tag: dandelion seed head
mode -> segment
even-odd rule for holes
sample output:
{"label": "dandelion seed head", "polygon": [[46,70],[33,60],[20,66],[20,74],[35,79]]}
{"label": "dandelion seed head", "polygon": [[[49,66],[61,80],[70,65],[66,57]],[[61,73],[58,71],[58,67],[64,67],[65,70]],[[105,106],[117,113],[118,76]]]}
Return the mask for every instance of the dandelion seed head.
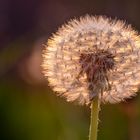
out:
{"label": "dandelion seed head", "polygon": [[88,104],[95,96],[99,96],[100,100],[105,103],[105,102],[116,103],[132,97],[138,89],[140,85],[140,38],[138,34],[130,25],[126,25],[123,21],[117,20],[113,20],[109,18],[101,16],[90,16],[86,15],[86,16],[76,19],[70,21],[62,26],[48,41],[45,47],[43,54],[43,62],[42,66],[44,75],[48,78],[49,84],[57,94],[64,97],[69,101],[78,101],[79,104]]}

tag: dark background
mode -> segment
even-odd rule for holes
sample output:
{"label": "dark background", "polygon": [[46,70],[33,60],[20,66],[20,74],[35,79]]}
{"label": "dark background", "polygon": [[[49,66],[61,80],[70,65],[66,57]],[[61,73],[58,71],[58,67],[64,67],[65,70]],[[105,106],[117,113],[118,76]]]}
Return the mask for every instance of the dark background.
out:
{"label": "dark background", "polygon": [[[42,75],[40,65],[42,60],[41,55],[43,48],[44,48],[42,44],[45,43],[50,35],[57,30],[57,28],[71,18],[87,14],[98,15],[106,15],[113,18],[117,17],[117,18],[125,20],[133,25],[133,27],[140,31],[140,18],[139,14],[140,10],[140,0],[73,0],[69,1],[63,0],[0,0],[0,140],[88,140],[88,135],[90,111],[88,107],[83,107],[68,103],[65,100],[55,96],[52,91],[47,85],[47,82]],[[139,96],[118,105],[112,105],[110,104],[102,105],[100,114],[99,133],[98,140],[140,140],[140,97]]]}

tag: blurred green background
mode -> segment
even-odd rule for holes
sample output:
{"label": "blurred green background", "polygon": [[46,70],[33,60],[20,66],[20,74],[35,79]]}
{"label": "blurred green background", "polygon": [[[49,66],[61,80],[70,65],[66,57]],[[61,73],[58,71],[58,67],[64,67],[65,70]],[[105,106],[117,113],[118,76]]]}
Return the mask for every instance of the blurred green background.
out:
{"label": "blurred green background", "polygon": [[[51,89],[47,86],[47,82],[42,75],[40,65],[42,60],[41,55],[43,48],[42,44],[46,42],[51,33],[55,32],[59,26],[71,18],[78,17],[87,13],[95,15],[106,15],[115,18],[123,19],[132,24],[134,28],[140,31],[140,26],[139,9],[140,1],[136,0],[73,0],[69,1],[63,0],[0,0],[0,140],[87,140],[88,136],[90,111],[88,107],[83,107],[68,103],[65,100],[55,96]],[[106,104],[101,106],[99,129],[99,135],[98,140],[140,140],[140,96],[138,96],[121,104],[115,105]]]}

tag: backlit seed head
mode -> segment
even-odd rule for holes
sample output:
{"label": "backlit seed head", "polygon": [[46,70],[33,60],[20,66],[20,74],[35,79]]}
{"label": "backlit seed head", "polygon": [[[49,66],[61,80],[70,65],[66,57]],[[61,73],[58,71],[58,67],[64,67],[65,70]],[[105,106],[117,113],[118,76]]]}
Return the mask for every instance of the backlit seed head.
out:
{"label": "backlit seed head", "polygon": [[45,45],[45,49],[43,53],[43,62],[42,66],[44,75],[48,78],[49,84],[59,95],[63,96],[69,101],[77,101],[81,104],[88,104],[95,96],[99,96],[100,100],[103,102],[117,103],[127,98],[134,96],[140,85],[140,38],[137,32],[132,29],[130,25],[127,25],[123,22],[119,20],[113,20],[109,18],[101,16],[88,16],[87,16],[72,20],[63,26],[49,39],[47,44]]}

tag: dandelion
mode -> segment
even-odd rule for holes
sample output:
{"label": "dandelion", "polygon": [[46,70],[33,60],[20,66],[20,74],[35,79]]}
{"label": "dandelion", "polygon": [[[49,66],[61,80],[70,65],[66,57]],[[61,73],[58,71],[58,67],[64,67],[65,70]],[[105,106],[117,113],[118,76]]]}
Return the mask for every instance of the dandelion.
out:
{"label": "dandelion", "polygon": [[[95,140],[97,136],[98,115],[99,107],[100,102],[107,103],[105,102],[113,103],[117,103],[133,96],[134,96],[140,85],[140,38],[138,34],[130,25],[126,25],[123,21],[119,20],[113,20],[109,18],[102,16],[89,16],[87,15],[81,18],[72,20],[65,24],[49,39],[47,44],[43,53],[43,62],[42,66],[44,75],[48,78],[49,84],[57,94],[64,97],[69,101],[76,101],[80,104],[92,104],[92,114],[95,118],[93,119],[91,116],[90,140]],[[92,130],[97,132],[92,133]]]}

